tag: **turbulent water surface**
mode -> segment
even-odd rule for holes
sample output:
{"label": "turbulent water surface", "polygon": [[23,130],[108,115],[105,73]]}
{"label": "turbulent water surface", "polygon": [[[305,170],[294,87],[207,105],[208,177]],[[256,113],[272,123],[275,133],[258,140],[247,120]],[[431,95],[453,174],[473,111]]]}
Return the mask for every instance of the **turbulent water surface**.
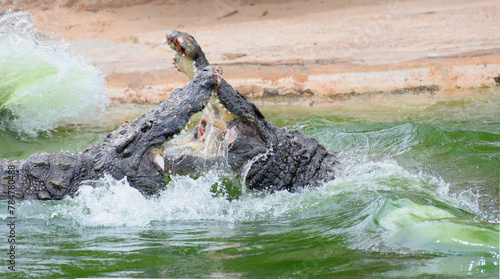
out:
{"label": "turbulent water surface", "polygon": [[[376,96],[366,100],[353,100],[321,107],[261,106],[268,120],[279,126],[297,129],[316,138],[329,149],[337,151],[340,163],[336,179],[316,189],[295,193],[281,192],[270,194],[245,190],[224,170],[213,169],[198,177],[172,176],[167,188],[157,199],[147,199],[125,182],[107,177],[99,181],[98,187],[82,186],[78,196],[60,201],[23,201],[15,204],[16,228],[15,271],[9,270],[8,256],[9,214],[6,201],[2,202],[2,264],[0,278],[98,277],[285,277],[379,277],[473,277],[496,278],[499,272],[499,228],[500,128],[500,91],[499,87],[474,91],[444,92],[436,95]],[[151,108],[133,105],[112,106],[99,121],[93,120],[97,113],[91,109],[104,107],[102,76],[91,66],[60,49],[43,46],[24,32],[26,26],[15,21],[15,27],[0,30],[0,158],[24,159],[34,152],[81,151],[91,144],[102,141],[105,134]],[[30,22],[29,14],[24,22]]]}
{"label": "turbulent water surface", "polygon": [[[200,177],[173,176],[167,188],[158,199],[148,200],[125,182],[107,178],[100,181],[101,187],[82,186],[79,196],[61,201],[21,201],[16,212],[18,218],[16,272],[9,271],[6,266],[0,271],[3,276],[34,277],[76,277],[99,276],[134,277],[196,277],[203,276],[258,277],[265,276],[280,277],[346,276],[389,277],[432,275],[440,277],[476,276],[497,277],[499,270],[499,230],[498,207],[500,144],[499,89],[491,89],[451,97],[394,97],[388,100],[350,101],[324,108],[314,107],[264,106],[263,110],[269,120],[277,125],[298,129],[317,138],[330,149],[338,151],[341,164],[337,179],[317,189],[292,194],[287,192],[268,194],[242,189],[221,171],[213,170]],[[91,143],[100,141],[105,133],[120,124],[123,119],[132,119],[150,107],[120,106],[111,108],[106,117],[107,122],[59,128],[50,135],[30,141],[20,141],[8,131],[0,132],[0,157],[23,158],[36,151],[79,151]],[[2,216],[8,216],[5,203]]]}

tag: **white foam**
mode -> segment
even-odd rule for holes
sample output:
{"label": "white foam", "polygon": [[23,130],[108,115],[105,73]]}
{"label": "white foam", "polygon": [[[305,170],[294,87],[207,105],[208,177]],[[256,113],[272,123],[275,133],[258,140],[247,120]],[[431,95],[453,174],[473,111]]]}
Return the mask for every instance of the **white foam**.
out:
{"label": "white foam", "polygon": [[108,97],[104,94],[105,83],[103,74],[82,58],[72,54],[68,46],[57,40],[54,46],[43,45],[35,39],[35,33],[31,29],[33,25],[33,18],[29,12],[20,12],[5,15],[0,18],[0,60],[3,64],[0,68],[0,107],[4,113],[0,115],[0,128],[7,129],[32,137],[37,136],[40,132],[53,130],[61,125],[83,123],[95,119],[97,115],[103,112],[109,101]]}
{"label": "white foam", "polygon": [[63,218],[72,220],[80,225],[93,227],[98,226],[147,226],[156,221],[173,221],[184,220],[188,221],[203,220],[215,220],[229,222],[264,220],[271,218],[287,216],[305,210],[308,206],[314,204],[306,201],[311,194],[316,195],[313,190],[308,194],[294,194],[286,192],[271,194],[246,191],[239,199],[231,200],[223,195],[216,196],[211,189],[215,185],[219,188],[223,187],[222,178],[216,171],[210,171],[197,179],[184,176],[173,176],[167,190],[163,191],[159,198],[146,198],[137,190],[129,186],[126,179],[118,181],[108,176],[100,180],[98,187],[80,186],[79,195],[73,198],[67,198],[53,207],[43,207],[33,210],[34,202],[25,203],[22,210],[25,218],[35,218],[49,220],[55,218]]}
{"label": "white foam", "polygon": [[[396,248],[399,252],[411,249],[407,251],[422,250],[444,252],[452,251],[464,252],[482,251],[499,248],[494,245],[498,232],[478,227],[471,220],[464,222],[456,213],[459,209],[485,217],[477,205],[477,195],[466,190],[470,197],[463,193],[453,194],[449,192],[450,184],[439,178],[422,172],[414,174],[403,168],[394,160],[387,159],[377,162],[368,160],[363,163],[356,159],[359,164],[346,164],[338,174],[337,179],[331,183],[342,187],[342,193],[347,194],[356,202],[365,201],[365,206],[351,219],[358,220],[352,227],[343,229],[350,237],[349,242],[351,248],[356,249],[380,251],[392,251]],[[454,241],[453,236],[462,241]],[[443,203],[440,207],[435,203]]]}

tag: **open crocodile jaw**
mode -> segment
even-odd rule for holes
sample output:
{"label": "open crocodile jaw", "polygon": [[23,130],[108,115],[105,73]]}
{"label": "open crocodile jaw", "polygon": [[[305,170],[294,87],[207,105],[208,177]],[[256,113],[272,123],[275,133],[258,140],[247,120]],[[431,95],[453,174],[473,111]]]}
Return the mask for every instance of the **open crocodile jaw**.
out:
{"label": "open crocodile jaw", "polygon": [[198,125],[192,131],[187,133],[184,137],[166,143],[162,150],[165,155],[165,171],[180,174],[195,174],[212,165],[217,164],[224,164],[227,160],[227,151],[229,147],[237,138],[238,124],[231,123],[237,118],[227,110],[220,102],[217,97],[217,93],[215,91],[208,103],[202,111],[203,114]]}
{"label": "open crocodile jaw", "polygon": [[[166,143],[163,148],[163,152],[165,155],[165,169],[171,173],[184,174],[198,173],[207,166],[217,163],[228,164],[227,152],[234,143],[240,146],[238,142],[240,131],[238,124],[243,118],[226,106],[228,103],[227,99],[233,99],[232,93],[228,96],[219,96],[218,91],[212,95],[206,107],[202,110],[204,115],[202,119],[195,129],[181,140],[176,140]],[[166,38],[162,44],[168,43],[171,49],[175,51],[173,59],[173,63],[178,70],[184,73],[191,79],[196,73],[198,68],[209,64],[203,52],[193,36],[189,34],[175,30],[167,31]],[[222,68],[216,67],[219,85],[224,82],[220,76],[222,75]],[[254,155],[251,151],[252,155],[240,160],[247,161]],[[243,129],[244,132],[249,129]],[[242,164],[233,164],[239,166]]]}
{"label": "open crocodile jaw", "polygon": [[168,44],[173,51],[174,49],[175,53],[173,59],[174,64],[178,71],[185,73],[191,80],[197,71],[209,65],[209,64],[205,57],[203,52],[194,38],[194,37],[186,33],[174,30],[168,31],[165,39],[161,44]]}
{"label": "open crocodile jaw", "polygon": [[[193,131],[179,140],[174,140],[165,144],[163,148],[163,153],[166,154],[165,159],[166,170],[173,173],[182,174],[187,174],[196,172],[203,166],[222,160],[221,149],[224,149],[236,139],[237,126],[231,130],[227,127],[231,121],[236,117],[224,107],[218,98],[217,92],[214,92],[208,103],[203,110],[203,117]],[[196,40],[189,34],[175,30],[167,31],[166,39],[161,44],[168,44],[175,53],[173,59],[173,63],[178,70],[184,73],[191,79],[197,72],[199,68],[208,63]],[[222,70],[216,67],[218,85],[222,83]],[[225,140],[228,130],[231,131],[229,141]]]}
{"label": "open crocodile jaw", "polygon": [[[174,172],[185,170],[189,173],[201,166],[213,165],[213,161],[222,157],[237,175],[242,174],[248,188],[268,191],[283,190],[296,191],[302,187],[317,186],[334,178],[335,167],[337,163],[335,154],[328,151],[314,138],[304,135],[295,130],[285,130],[274,126],[268,122],[256,106],[235,90],[223,79],[217,90],[217,95],[212,96],[211,100],[205,109],[209,125],[221,130],[224,136],[219,136],[215,139],[224,142],[223,146],[227,146],[227,157],[201,154],[200,150],[207,148],[207,140],[198,142],[179,152],[165,159],[167,168],[171,167]],[[209,64],[199,46],[191,35],[174,30],[168,32],[166,40],[176,53],[174,62],[179,69],[191,78],[196,69]],[[172,146],[187,146],[185,142],[178,142],[166,147],[165,154],[172,150]]]}

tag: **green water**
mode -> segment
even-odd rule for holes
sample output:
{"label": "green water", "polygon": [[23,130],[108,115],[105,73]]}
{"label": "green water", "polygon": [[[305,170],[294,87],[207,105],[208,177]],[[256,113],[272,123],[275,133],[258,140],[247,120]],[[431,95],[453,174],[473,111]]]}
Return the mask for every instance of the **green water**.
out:
{"label": "green water", "polygon": [[[453,94],[379,97],[366,100],[352,100],[324,107],[276,106],[260,106],[268,119],[276,125],[300,130],[319,139],[328,149],[338,151],[340,163],[337,179],[318,189],[296,193],[279,192],[272,195],[243,189],[239,194],[232,193],[230,179],[215,169],[196,179],[174,175],[168,187],[157,200],[147,200],[125,182],[106,178],[100,181],[101,187],[83,186],[77,198],[60,201],[23,201],[17,209],[17,245],[16,272],[9,271],[3,264],[0,277],[18,278],[83,277],[241,277],[322,278],[341,277],[374,278],[428,277],[433,278],[499,278],[499,230],[500,124],[500,88],[475,91],[460,91]],[[35,151],[80,151],[90,144],[101,141],[105,134],[126,120],[130,120],[151,108],[132,105],[112,106],[101,122],[64,126],[43,137],[21,141],[11,132],[0,132],[0,157],[25,158]],[[0,213],[7,225],[7,204],[3,201]],[[2,249],[7,250],[7,232],[4,224]]]}

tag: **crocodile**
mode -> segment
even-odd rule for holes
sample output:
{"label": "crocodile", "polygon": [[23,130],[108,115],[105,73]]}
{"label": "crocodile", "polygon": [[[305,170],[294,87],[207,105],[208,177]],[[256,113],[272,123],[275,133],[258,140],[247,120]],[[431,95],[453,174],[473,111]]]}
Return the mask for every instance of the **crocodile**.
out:
{"label": "crocodile", "polygon": [[[166,169],[171,173],[187,174],[203,170],[210,166],[222,164],[228,166],[236,176],[240,177],[246,187],[253,190],[273,191],[286,190],[294,192],[305,188],[319,186],[334,179],[338,161],[335,153],[329,151],[314,138],[303,134],[294,129],[289,130],[277,127],[268,122],[258,108],[223,79],[204,110],[204,116],[192,132],[180,140],[168,142],[163,148]],[[169,30],[162,44],[168,44],[175,52],[173,62],[177,69],[187,75],[190,79],[194,77],[198,71],[210,65],[200,46],[192,35],[175,30]]]}
{"label": "crocodile", "polygon": [[164,160],[161,148],[162,144],[176,137],[188,123],[193,115],[202,110],[208,103],[215,90],[221,83],[221,77],[217,67],[207,66],[197,72],[185,87],[175,90],[168,99],[131,123],[125,123],[116,130],[108,134],[102,142],[93,145],[78,153],[52,153],[42,152],[34,154],[25,160],[0,160],[0,199],[19,200],[33,199],[46,200],[60,200],[67,196],[74,196],[83,183],[95,181],[104,176],[109,175],[118,180],[126,178],[130,186],[139,190],[143,195],[148,196],[156,195],[165,189],[164,170]]}

